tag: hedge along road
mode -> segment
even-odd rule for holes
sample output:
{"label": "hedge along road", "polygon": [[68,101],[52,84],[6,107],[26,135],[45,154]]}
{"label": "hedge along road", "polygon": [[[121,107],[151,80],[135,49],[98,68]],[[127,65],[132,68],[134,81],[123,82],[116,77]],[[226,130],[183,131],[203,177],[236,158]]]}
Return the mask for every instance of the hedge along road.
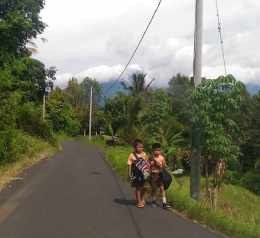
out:
{"label": "hedge along road", "polygon": [[[159,208],[151,208],[148,201],[145,208],[137,208],[133,189],[121,181],[113,171],[107,162],[103,150],[86,144],[82,141],[61,142],[62,150],[50,158],[44,159],[39,163],[19,174],[19,179],[12,181],[7,188],[0,193],[0,238],[7,238],[100,238],[156,238],[160,237],[187,238],[217,238],[222,236],[184,218],[178,214]],[[128,155],[121,159],[127,160]]]}

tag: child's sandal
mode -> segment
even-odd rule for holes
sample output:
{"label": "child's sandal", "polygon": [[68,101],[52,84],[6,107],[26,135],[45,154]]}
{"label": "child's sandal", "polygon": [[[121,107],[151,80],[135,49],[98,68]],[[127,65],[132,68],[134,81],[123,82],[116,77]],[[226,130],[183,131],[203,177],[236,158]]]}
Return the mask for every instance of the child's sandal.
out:
{"label": "child's sandal", "polygon": [[142,204],[137,204],[136,207],[139,208],[144,208],[144,205]]}

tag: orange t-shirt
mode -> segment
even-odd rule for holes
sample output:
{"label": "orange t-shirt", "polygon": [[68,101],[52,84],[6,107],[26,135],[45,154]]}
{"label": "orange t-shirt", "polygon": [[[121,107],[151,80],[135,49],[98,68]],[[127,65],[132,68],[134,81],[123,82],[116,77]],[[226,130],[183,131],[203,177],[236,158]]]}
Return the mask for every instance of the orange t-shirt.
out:
{"label": "orange t-shirt", "polygon": [[[155,158],[154,156],[154,159],[160,166],[162,168],[166,166],[165,158],[161,155],[159,155],[159,156]],[[156,173],[161,172],[161,169],[159,168],[154,164],[155,165],[151,165],[151,172]],[[153,161],[151,160],[149,159],[149,161]]]}
{"label": "orange t-shirt", "polygon": [[[131,153],[128,158],[127,165],[131,166],[136,160],[136,158],[133,153]],[[147,156],[145,152],[140,152],[142,153],[136,153],[137,157],[141,157],[142,158],[147,162],[148,162],[148,160]]]}

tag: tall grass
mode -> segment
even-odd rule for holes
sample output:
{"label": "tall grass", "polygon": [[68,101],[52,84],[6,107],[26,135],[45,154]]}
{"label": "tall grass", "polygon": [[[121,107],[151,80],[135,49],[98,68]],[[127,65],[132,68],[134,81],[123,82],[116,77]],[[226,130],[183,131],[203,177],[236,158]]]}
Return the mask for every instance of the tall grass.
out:
{"label": "tall grass", "polygon": [[59,150],[59,147],[54,147],[48,143],[44,141],[28,135],[21,132],[22,131],[17,131],[17,139],[19,142],[19,155],[20,155],[18,159],[14,160],[9,160],[12,162],[4,163],[0,164],[0,190],[10,181],[16,178],[16,175],[24,169],[36,163],[42,159],[53,154]]}
{"label": "tall grass", "polygon": [[[231,237],[246,238],[244,237],[253,238],[260,238],[260,229],[259,225],[260,213],[260,208],[259,197],[240,187],[229,185],[222,185],[219,196],[219,207],[215,208],[208,204],[204,203],[203,192],[204,191],[205,179],[201,178],[202,195],[201,202],[197,202],[189,197],[189,176],[174,176],[173,181],[170,187],[166,192],[168,200],[174,210],[180,213],[184,216],[197,222],[211,229],[219,232]],[[107,147],[104,146],[104,141],[100,140],[93,140],[89,143],[103,147],[106,153],[109,162],[115,171],[123,181],[127,181],[127,177],[128,177],[126,164],[128,156],[133,150],[131,147],[123,147],[119,146],[115,148]]]}

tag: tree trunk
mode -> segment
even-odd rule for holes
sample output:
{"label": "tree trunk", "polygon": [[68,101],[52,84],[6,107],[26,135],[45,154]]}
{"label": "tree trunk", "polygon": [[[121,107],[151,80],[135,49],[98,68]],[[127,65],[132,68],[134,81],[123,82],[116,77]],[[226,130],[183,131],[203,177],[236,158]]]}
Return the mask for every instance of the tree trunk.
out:
{"label": "tree trunk", "polygon": [[216,186],[214,185],[212,193],[212,203],[214,207],[216,207],[218,202],[218,195],[219,189],[217,184]]}
{"label": "tree trunk", "polygon": [[205,163],[205,170],[206,184],[206,189],[210,203],[212,204],[212,201],[211,190],[209,186],[209,180],[208,165],[208,159],[206,159],[204,163]]}

